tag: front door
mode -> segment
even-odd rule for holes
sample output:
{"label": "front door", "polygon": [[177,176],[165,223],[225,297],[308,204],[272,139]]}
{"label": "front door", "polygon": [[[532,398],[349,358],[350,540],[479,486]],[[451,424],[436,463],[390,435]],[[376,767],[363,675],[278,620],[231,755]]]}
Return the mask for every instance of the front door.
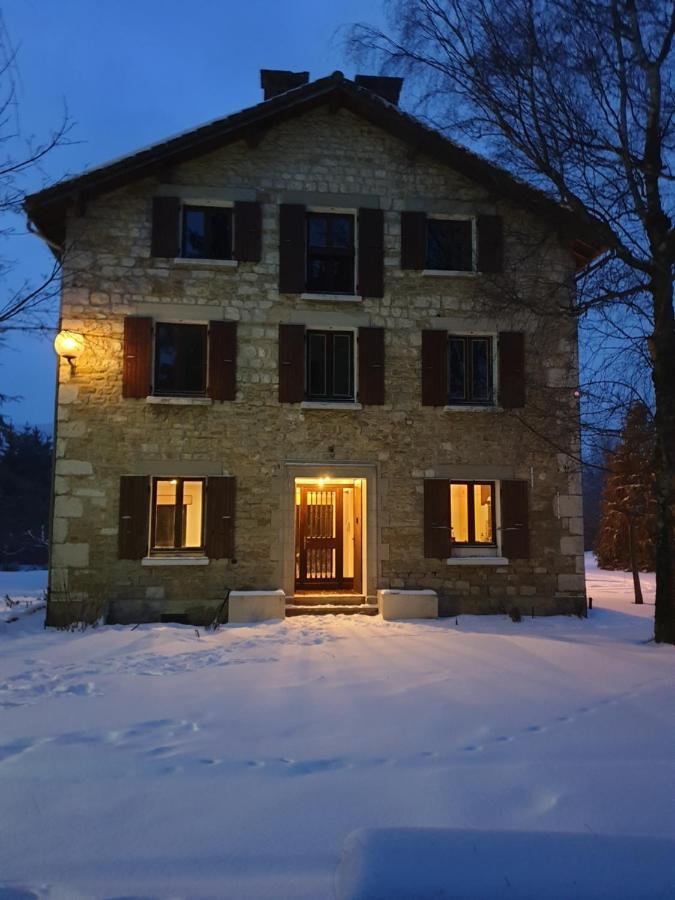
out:
{"label": "front door", "polygon": [[328,589],[341,590],[353,588],[354,578],[344,576],[344,536],[343,487],[339,485],[299,485],[300,497],[296,509],[296,587],[303,589]]}

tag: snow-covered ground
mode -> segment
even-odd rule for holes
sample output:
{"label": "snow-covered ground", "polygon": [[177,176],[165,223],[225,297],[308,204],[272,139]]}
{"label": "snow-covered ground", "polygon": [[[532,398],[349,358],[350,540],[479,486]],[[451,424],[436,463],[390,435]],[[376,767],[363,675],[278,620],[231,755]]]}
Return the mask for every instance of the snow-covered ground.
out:
{"label": "snow-covered ground", "polygon": [[[0,899],[97,897],[276,898],[332,898],[343,843],[355,829],[393,827],[675,837],[675,648],[652,644],[653,576],[643,576],[646,606],[632,605],[630,575],[601,572],[591,564],[587,577],[595,605],[589,619],[476,617],[395,624],[365,617],[292,618],[281,624],[224,627],[215,634],[180,625],[110,626],[80,633],[44,632],[40,611],[6,623],[22,607],[0,608]],[[0,595],[36,597],[44,586],[43,575],[0,572]]]}

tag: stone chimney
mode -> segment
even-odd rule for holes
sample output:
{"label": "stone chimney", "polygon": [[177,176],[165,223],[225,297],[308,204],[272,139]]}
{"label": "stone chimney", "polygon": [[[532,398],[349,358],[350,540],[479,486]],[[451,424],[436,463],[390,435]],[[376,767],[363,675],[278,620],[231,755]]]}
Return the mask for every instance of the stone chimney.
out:
{"label": "stone chimney", "polygon": [[294,72],[286,70],[268,70],[262,69],[260,72],[260,82],[264,92],[264,99],[267,100],[308,83],[309,77],[309,72]]}
{"label": "stone chimney", "polygon": [[399,77],[375,76],[370,75],[356,74],[354,81],[358,86],[363,87],[380,96],[384,99],[393,104],[398,106],[400,92],[403,84],[403,79]]}

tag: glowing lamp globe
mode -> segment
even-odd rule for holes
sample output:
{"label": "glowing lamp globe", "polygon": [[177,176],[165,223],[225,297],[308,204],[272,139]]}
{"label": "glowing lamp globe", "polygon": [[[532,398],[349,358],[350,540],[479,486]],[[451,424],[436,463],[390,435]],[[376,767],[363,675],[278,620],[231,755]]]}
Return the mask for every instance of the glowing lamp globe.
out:
{"label": "glowing lamp globe", "polygon": [[57,335],[54,341],[54,347],[58,355],[66,359],[71,362],[79,357],[82,353],[84,349],[84,338],[82,334],[66,330],[62,330]]}

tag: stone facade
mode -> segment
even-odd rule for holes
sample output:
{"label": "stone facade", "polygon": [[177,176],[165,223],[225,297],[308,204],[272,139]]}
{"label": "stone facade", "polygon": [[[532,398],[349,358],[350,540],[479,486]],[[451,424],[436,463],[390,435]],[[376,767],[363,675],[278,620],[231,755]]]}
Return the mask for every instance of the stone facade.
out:
{"label": "stone facade", "polygon": [[[441,614],[499,611],[517,606],[525,613],[579,612],[585,607],[580,477],[568,454],[578,443],[576,336],[574,321],[559,312],[560,302],[570,302],[574,261],[542,220],[517,208],[348,111],[318,108],[276,126],[253,148],[242,141],[93,199],[69,214],[62,308],[62,326],[85,334],[85,350],[74,370],[62,360],[59,373],[50,591],[54,621],[81,602],[120,621],[147,620],[186,609],[192,621],[209,621],[228,590],[291,590],[293,545],[290,489],[295,471],[367,476],[369,489],[367,593],[373,597],[379,588],[432,589],[438,593]],[[197,566],[161,566],[117,558],[119,479],[124,475],[234,475],[237,481],[235,558]],[[385,213],[385,297],[358,301],[313,300],[278,293],[279,203],[293,202],[349,208],[377,204]],[[122,336],[125,315],[196,321],[223,319],[238,322],[237,394],[235,401],[218,403],[158,403],[122,398]],[[501,565],[459,564],[423,557],[423,482],[424,478],[520,478],[530,482],[530,558]],[[307,409],[278,401],[278,324],[286,322],[349,328],[368,325],[385,327],[386,405],[355,409]],[[473,332],[525,331],[527,402],[522,410],[450,410],[420,406],[420,331],[434,326]],[[262,261],[234,265],[153,259],[150,255],[152,197],[177,193],[182,196],[259,200],[263,214]],[[504,221],[505,275],[432,276],[400,269],[401,210],[408,208],[468,215],[499,213]]]}

